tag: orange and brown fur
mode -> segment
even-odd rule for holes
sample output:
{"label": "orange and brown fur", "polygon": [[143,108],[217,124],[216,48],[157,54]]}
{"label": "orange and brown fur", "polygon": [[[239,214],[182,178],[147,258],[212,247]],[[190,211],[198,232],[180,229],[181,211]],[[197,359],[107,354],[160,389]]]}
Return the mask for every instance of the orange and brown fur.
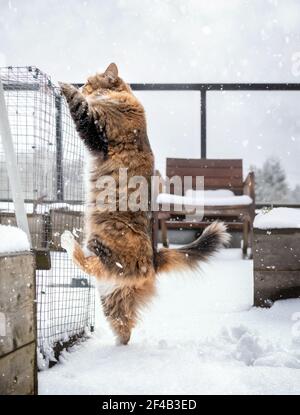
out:
{"label": "orange and brown fur", "polygon": [[[155,293],[155,282],[157,273],[197,266],[199,260],[205,260],[227,242],[228,235],[223,224],[217,222],[210,225],[196,241],[178,250],[163,249],[157,252],[153,249],[151,237],[151,211],[119,211],[119,190],[127,190],[130,196],[130,189],[120,189],[119,176],[119,168],[127,168],[128,179],[134,176],[142,176],[147,179],[150,195],[150,180],[154,170],[154,159],[147,136],[146,119],[144,109],[129,87],[118,75],[118,70],[115,64],[111,64],[104,73],[90,77],[81,92],[71,85],[61,83],[61,89],[67,101],[78,132],[89,152],[90,163],[89,170],[89,186],[85,216],[85,227],[86,245],[91,255],[85,256],[82,249],[69,232],[62,235],[62,245],[69,253],[77,265],[85,272],[112,284],[111,291],[101,297],[104,312],[120,344],[127,344],[130,338],[131,332],[137,321],[139,311]],[[104,176],[112,176],[117,184],[116,210],[112,212],[99,207],[96,202],[102,188],[97,185],[97,180]]]}

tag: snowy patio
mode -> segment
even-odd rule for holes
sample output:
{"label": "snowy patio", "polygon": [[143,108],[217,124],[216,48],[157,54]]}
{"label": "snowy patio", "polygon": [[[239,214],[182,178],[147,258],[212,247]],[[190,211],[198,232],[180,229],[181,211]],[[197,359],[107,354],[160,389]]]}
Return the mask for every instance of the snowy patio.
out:
{"label": "snowy patio", "polygon": [[[203,395],[300,395],[300,74],[300,1],[185,0],[49,1],[4,0],[0,2],[0,377],[0,395],[24,394],[55,395],[96,395],[97,407],[104,395],[129,395],[129,401],[137,394]],[[103,312],[96,280],[69,258],[61,239],[63,232],[70,231],[84,249],[96,236],[94,253],[101,259],[100,267],[119,283],[113,269],[124,278],[131,244],[124,243],[123,219],[114,214],[112,227],[100,232],[102,211],[93,216],[94,223],[85,215],[97,201],[98,181],[104,171],[115,179],[117,165],[119,170],[144,174],[150,184],[149,172],[154,170],[158,186],[147,186],[151,199],[152,248],[177,248],[195,241],[210,222],[217,220],[225,223],[231,238],[230,244],[196,271],[159,274],[157,281],[157,295],[144,311],[127,347],[118,345]],[[124,292],[112,311],[113,322],[123,330],[130,318]],[[138,215],[125,222],[129,234],[133,222],[137,224],[137,235],[144,226]],[[144,274],[144,254],[133,259],[131,269],[138,268]],[[138,171],[139,161],[151,161],[149,142],[155,161],[154,166]],[[65,84],[72,84],[84,94],[66,97]],[[158,271],[162,255],[152,255],[148,263]],[[131,97],[122,81],[126,82],[144,109]],[[208,248],[206,243],[192,253],[204,255]],[[116,190],[124,188],[118,175]],[[192,251],[184,251],[188,263]],[[119,191],[117,206],[123,198]],[[131,270],[126,277],[135,278]]]}
{"label": "snowy patio", "polygon": [[63,352],[59,363],[51,369],[39,372],[39,394],[300,394],[300,299],[278,301],[269,309],[253,308],[253,276],[252,261],[242,259],[240,249],[228,249],[221,252],[211,263],[203,265],[199,273],[192,275],[162,275],[158,282],[158,295],[143,316],[141,323],[134,332],[131,342],[127,347],[115,346],[113,336],[105,320],[98,304],[96,331],[89,340],[73,347],[69,352]]}

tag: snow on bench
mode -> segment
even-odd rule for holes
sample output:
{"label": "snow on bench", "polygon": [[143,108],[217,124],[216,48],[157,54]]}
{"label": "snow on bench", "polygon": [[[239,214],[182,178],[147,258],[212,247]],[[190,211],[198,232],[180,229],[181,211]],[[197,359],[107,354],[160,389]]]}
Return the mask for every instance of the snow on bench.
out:
{"label": "snow on bench", "polygon": [[249,205],[253,202],[250,196],[244,195],[235,195],[232,191],[227,189],[209,190],[200,191],[188,189],[186,192],[185,196],[182,196],[164,193],[159,194],[157,198],[157,203],[170,203],[183,205],[188,206],[202,205],[207,206],[228,206]]}
{"label": "snow on bench", "polygon": [[300,209],[292,208],[274,208],[268,212],[262,211],[255,217],[254,223],[254,227],[260,229],[275,229],[296,228],[300,228]]}
{"label": "snow on bench", "polygon": [[30,250],[30,245],[26,233],[20,229],[16,227],[4,225],[0,225],[0,254],[3,253],[26,251]]}

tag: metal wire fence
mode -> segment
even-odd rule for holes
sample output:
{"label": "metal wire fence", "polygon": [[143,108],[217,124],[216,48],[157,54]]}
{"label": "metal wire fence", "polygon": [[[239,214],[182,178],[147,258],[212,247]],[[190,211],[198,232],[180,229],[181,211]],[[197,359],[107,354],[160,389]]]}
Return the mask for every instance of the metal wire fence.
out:
{"label": "metal wire fence", "polygon": [[[36,253],[37,265],[36,281],[37,325],[38,349],[48,364],[54,362],[62,348],[72,343],[85,334],[87,330],[93,330],[94,322],[94,287],[92,279],[80,271],[69,259],[60,245],[60,236],[65,229],[71,230],[81,243],[83,236],[83,202],[84,198],[83,171],[83,146],[77,135],[66,103],[48,76],[35,67],[8,67],[0,69],[0,74],[3,85],[12,134],[25,197],[25,204],[32,241],[32,247]],[[0,224],[15,225],[16,221],[3,149],[0,140]]]}

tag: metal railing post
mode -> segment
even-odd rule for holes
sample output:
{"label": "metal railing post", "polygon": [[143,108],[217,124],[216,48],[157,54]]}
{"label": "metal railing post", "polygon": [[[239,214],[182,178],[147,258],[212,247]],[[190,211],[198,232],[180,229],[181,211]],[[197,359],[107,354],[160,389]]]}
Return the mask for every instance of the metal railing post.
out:
{"label": "metal railing post", "polygon": [[63,166],[62,162],[63,158],[63,154],[62,131],[62,97],[57,94],[55,98],[56,118],[56,188],[57,200],[62,201],[64,200],[64,194],[63,173]]}
{"label": "metal railing post", "polygon": [[202,88],[200,94],[200,100],[201,98],[200,107],[200,123],[201,147],[201,158],[206,158],[207,156],[207,141],[206,120],[206,89]]}

